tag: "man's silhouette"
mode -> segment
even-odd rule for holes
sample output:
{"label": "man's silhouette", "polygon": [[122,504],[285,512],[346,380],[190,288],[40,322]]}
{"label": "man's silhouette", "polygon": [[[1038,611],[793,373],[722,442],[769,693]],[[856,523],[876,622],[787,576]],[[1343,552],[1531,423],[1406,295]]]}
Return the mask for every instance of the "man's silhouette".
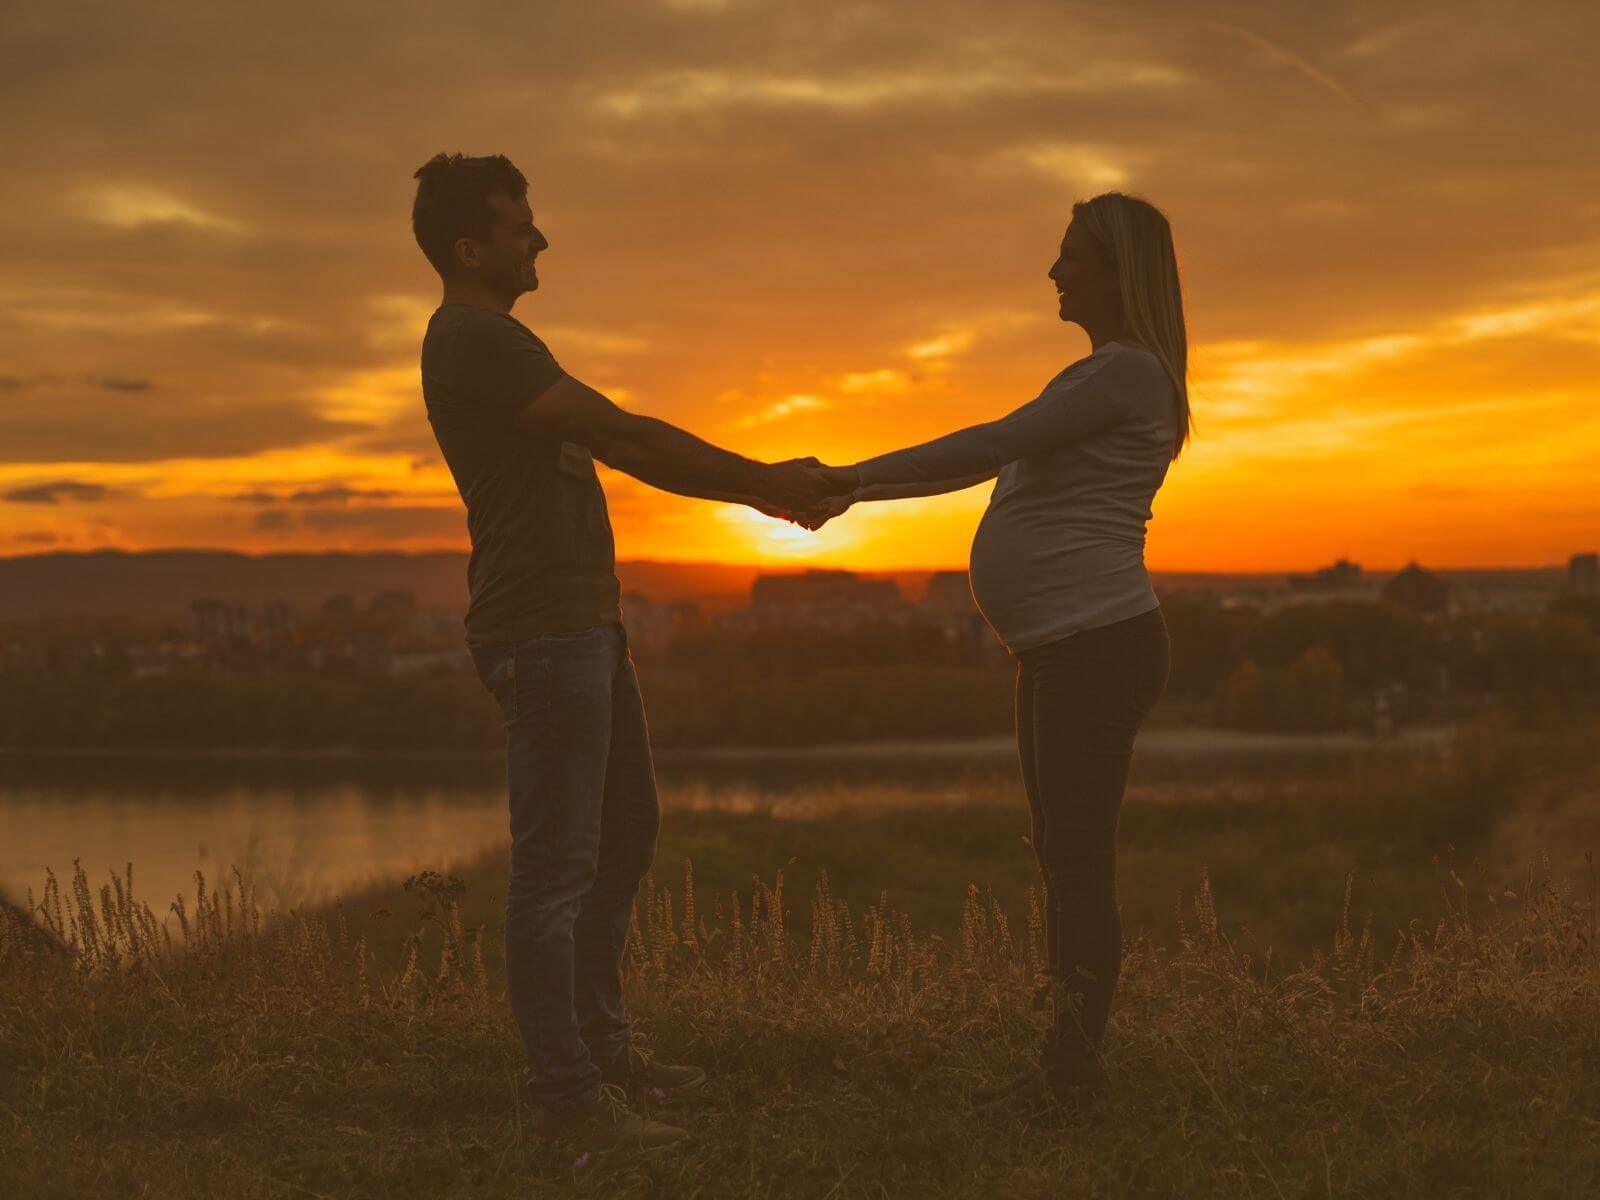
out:
{"label": "man's silhouette", "polygon": [[471,550],[466,636],[478,673],[501,707],[506,729],[512,846],[505,933],[508,991],[529,1061],[528,1082],[541,1134],[582,1139],[587,1145],[659,1144],[683,1137],[683,1131],[627,1110],[616,1087],[633,1085],[669,1093],[701,1084],[702,1070],[658,1063],[631,1040],[619,974],[633,897],[653,858],[660,816],[644,711],[621,620],[611,526],[592,457],[658,488],[684,495],[743,502],[769,512],[804,511],[823,497],[823,486],[805,462],[765,465],[719,449],[665,422],[626,412],[563,371],[542,341],[510,314],[517,297],[538,287],[535,259],[549,244],[533,223],[524,176],[503,156],[437,155],[419,169],[412,224],[418,243],[443,280],[443,300],[429,321],[420,359],[428,418],[466,507]]}

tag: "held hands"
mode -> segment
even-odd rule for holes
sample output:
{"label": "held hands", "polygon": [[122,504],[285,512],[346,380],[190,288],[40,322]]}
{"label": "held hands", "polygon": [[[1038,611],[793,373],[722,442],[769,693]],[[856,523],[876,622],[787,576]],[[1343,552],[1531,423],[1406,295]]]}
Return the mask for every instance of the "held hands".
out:
{"label": "held hands", "polygon": [[811,509],[794,517],[796,523],[813,532],[818,530],[830,520],[841,515],[855,503],[854,495],[849,492],[829,497]]}
{"label": "held hands", "polygon": [[766,465],[761,470],[760,484],[762,494],[754,499],[753,505],[769,515],[782,517],[813,531],[819,529],[829,520],[847,510],[853,502],[851,494],[860,484],[855,467],[830,467],[812,456]]}

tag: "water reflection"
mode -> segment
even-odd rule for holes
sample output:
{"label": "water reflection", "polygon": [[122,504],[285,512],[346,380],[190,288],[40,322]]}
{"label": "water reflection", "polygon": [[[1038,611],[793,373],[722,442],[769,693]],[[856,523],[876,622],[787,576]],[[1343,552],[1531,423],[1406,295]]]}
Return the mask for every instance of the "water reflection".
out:
{"label": "water reflection", "polygon": [[[491,847],[507,836],[502,760],[495,756],[146,756],[0,756],[0,892],[21,903],[30,887],[39,896],[47,867],[66,881],[77,858],[95,889],[133,861],[136,891],[160,916],[180,891],[192,905],[197,868],[213,887],[239,868],[268,908],[319,900],[371,880],[448,864]],[[979,742],[866,748],[835,752],[662,754],[657,764],[664,810],[763,813],[798,821],[863,807],[1022,803],[1011,747],[1004,738]],[[1254,745],[1143,738],[1132,787],[1157,789],[1165,783],[1257,782],[1291,774],[1357,772],[1373,754],[1439,753],[1438,739],[1383,747],[1318,743]]]}

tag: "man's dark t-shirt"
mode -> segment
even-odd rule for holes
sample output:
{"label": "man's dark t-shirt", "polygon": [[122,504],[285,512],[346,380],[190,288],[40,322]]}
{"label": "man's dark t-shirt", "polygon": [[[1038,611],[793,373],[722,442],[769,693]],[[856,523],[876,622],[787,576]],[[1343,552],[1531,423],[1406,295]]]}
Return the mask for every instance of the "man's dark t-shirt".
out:
{"label": "man's dark t-shirt", "polygon": [[465,621],[469,645],[502,645],[546,634],[571,632],[619,620],[619,584],[615,573],[614,544],[605,499],[589,452],[581,446],[538,437],[518,427],[512,418],[565,374],[540,339],[510,315],[478,306],[447,302],[432,314],[423,342],[421,360],[422,385],[429,421],[465,504],[472,548],[468,571],[470,601]]}

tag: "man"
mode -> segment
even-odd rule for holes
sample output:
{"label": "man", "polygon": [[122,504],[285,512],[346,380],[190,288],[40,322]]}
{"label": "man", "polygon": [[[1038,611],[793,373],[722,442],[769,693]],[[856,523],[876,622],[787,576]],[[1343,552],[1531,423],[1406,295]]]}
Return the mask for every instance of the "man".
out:
{"label": "man", "polygon": [[668,1144],[686,1133],[628,1110],[620,1090],[630,1086],[670,1094],[700,1085],[701,1069],[658,1062],[631,1039],[619,974],[633,897],[653,858],[660,817],[644,712],[620,616],[612,530],[593,458],[661,489],[684,495],[747,503],[770,513],[805,511],[822,498],[822,485],[803,462],[767,465],[724,451],[666,423],[626,412],[562,370],[540,339],[510,315],[517,297],[538,287],[535,259],[549,244],[533,223],[524,176],[503,156],[439,155],[419,169],[412,224],[417,242],[443,280],[443,300],[429,321],[420,359],[428,418],[466,507],[471,549],[466,636],[479,675],[502,709],[507,739],[512,854],[507,898],[505,946],[510,1003],[526,1049],[536,1131],[594,1147]]}

